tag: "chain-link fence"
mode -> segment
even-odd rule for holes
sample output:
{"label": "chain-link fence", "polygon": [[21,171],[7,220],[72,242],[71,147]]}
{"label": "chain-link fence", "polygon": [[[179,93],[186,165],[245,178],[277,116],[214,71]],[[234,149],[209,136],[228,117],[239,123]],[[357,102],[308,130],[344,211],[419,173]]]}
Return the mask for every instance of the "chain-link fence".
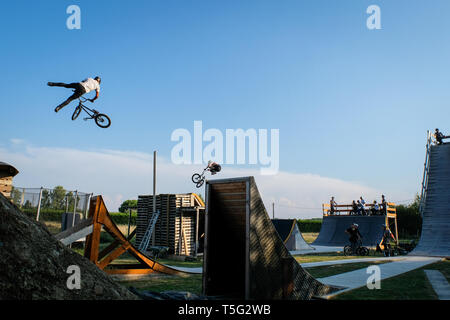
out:
{"label": "chain-link fence", "polygon": [[53,189],[43,188],[29,188],[13,187],[11,193],[12,202],[15,204],[25,213],[38,221],[45,223],[51,233],[57,233],[61,231],[61,224],[63,220],[63,215],[72,214],[68,217],[74,217],[85,218],[88,212],[90,199],[92,194],[76,191],[70,191],[66,190],[62,187],[57,187]]}

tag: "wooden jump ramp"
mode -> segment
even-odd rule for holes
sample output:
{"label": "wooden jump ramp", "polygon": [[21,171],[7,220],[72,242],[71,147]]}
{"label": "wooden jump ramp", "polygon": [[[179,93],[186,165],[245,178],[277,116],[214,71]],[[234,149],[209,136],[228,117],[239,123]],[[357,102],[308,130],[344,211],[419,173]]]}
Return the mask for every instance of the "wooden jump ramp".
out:
{"label": "wooden jump ramp", "polygon": [[[203,272],[203,294],[210,296],[220,296],[233,299],[246,299],[250,300],[275,299],[304,300],[326,295],[335,292],[337,288],[326,285],[313,278],[291,255],[280,237],[266,211],[253,177],[206,181],[206,192],[205,238]],[[134,232],[127,239],[120,231],[112,220],[100,195],[91,199],[88,219],[74,227],[61,233],[57,237],[63,244],[68,244],[86,235],[85,257],[109,274],[146,274],[156,272],[173,275],[185,275],[190,273],[177,270],[156,262],[138,250],[130,242]],[[110,264],[126,251],[139,261],[138,265],[122,264]],[[102,228],[115,239],[109,246],[99,252],[100,236]]]}
{"label": "wooden jump ramp", "polygon": [[[173,275],[185,275],[190,273],[177,270],[159,263],[148,257],[133,246],[130,241],[135,236],[135,230],[130,234],[128,238],[123,235],[111,218],[101,195],[91,198],[89,214],[87,219],[73,227],[57,235],[56,238],[66,245],[86,236],[86,242],[84,256],[108,274],[147,274],[156,272]],[[133,256],[139,262],[136,264],[112,264],[110,263],[126,252]],[[100,251],[100,236],[102,228],[115,239],[109,246]]]}
{"label": "wooden jump ramp", "polygon": [[280,237],[267,213],[253,177],[245,177],[232,179],[214,180],[206,181],[206,201],[205,234],[203,277],[203,294],[224,296],[232,298],[257,300],[266,299],[309,299],[335,292],[336,288],[325,285],[313,278],[291,255]]}

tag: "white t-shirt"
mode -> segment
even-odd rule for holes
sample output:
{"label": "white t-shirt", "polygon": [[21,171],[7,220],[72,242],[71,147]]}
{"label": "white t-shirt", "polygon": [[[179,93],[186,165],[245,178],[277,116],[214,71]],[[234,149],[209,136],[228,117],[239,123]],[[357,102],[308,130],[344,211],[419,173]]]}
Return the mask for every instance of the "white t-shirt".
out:
{"label": "white t-shirt", "polygon": [[98,82],[92,78],[88,78],[79,83],[83,86],[87,93],[94,90],[100,92],[100,86]]}

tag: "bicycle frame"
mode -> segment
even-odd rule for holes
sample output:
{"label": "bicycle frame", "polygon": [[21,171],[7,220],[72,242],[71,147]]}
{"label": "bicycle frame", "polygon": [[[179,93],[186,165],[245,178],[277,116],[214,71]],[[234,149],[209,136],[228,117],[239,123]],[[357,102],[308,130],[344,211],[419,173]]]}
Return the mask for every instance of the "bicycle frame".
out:
{"label": "bicycle frame", "polygon": [[81,97],[79,99],[78,97],[79,103],[79,107],[80,107],[91,117],[85,118],[83,119],[85,120],[92,119],[96,118],[95,117],[99,112],[93,109],[91,109],[83,104],[84,102],[88,101],[88,99]]}

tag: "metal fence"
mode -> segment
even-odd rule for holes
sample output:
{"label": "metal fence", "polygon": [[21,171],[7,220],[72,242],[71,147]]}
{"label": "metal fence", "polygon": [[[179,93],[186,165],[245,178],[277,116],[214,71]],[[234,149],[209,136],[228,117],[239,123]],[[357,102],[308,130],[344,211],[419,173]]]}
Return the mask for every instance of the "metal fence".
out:
{"label": "metal fence", "polygon": [[45,223],[50,222],[61,223],[63,213],[75,213],[79,214],[84,218],[86,217],[89,209],[89,203],[93,193],[88,193],[77,191],[69,191],[61,187],[57,187],[53,189],[43,188],[33,188],[13,187],[11,193],[11,201],[15,204],[24,212],[37,220]]}

